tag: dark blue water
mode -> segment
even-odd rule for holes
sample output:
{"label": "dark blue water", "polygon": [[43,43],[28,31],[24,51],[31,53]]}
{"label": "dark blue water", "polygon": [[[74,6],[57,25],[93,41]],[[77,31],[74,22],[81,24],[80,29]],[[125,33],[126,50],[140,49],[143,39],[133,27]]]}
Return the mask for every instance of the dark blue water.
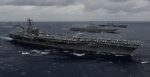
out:
{"label": "dark blue water", "polygon": [[[58,54],[56,53],[60,50],[54,49],[45,49],[38,47],[33,47],[26,45],[17,44],[10,42],[11,39],[7,37],[7,34],[13,30],[16,23],[15,22],[7,23],[1,22],[0,31],[0,77],[150,77],[150,30],[150,22],[115,22],[119,24],[124,24],[128,25],[128,27],[124,29],[120,29],[117,33],[113,34],[105,33],[88,33],[84,32],[82,37],[84,37],[107,38],[112,39],[110,38],[117,39],[138,40],[143,42],[143,46],[133,52],[132,55],[133,55],[130,60],[118,60],[109,58],[99,57],[95,58],[91,57],[87,58],[73,58],[69,56]],[[105,22],[37,22],[34,24],[44,32],[68,35],[74,35],[78,33],[79,32],[73,32],[69,31],[69,28],[74,27],[79,27],[83,24],[90,24],[88,23],[100,24],[107,23]],[[25,24],[20,22],[19,22],[21,24]]]}

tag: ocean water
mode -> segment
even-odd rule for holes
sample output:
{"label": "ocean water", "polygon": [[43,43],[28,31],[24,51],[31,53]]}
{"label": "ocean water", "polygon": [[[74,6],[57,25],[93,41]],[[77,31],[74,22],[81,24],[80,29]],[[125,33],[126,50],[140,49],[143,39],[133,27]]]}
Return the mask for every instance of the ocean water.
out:
{"label": "ocean water", "polygon": [[[0,22],[0,77],[150,77],[150,34],[150,22],[114,22],[117,24],[125,24],[129,26],[126,28],[120,28],[115,34],[107,33],[90,33],[84,32],[82,33],[82,37],[89,37],[113,39],[118,39],[137,40],[143,42],[143,46],[139,48],[132,53],[133,56],[128,60],[116,59],[109,57],[102,57],[100,56],[95,58],[95,57],[82,58],[78,57],[73,57],[60,54],[59,55],[59,51],[63,51],[62,50],[47,48],[46,49],[38,47],[34,47],[27,45],[18,44],[10,42],[11,38],[7,37],[7,34],[15,30],[15,24],[25,25],[24,24],[26,23],[22,22]],[[52,34],[74,35],[75,35],[79,33],[80,32],[75,32],[69,31],[70,28],[75,27],[79,27],[84,26],[91,23],[94,24],[104,24],[107,22],[36,22],[34,23],[41,31]]]}

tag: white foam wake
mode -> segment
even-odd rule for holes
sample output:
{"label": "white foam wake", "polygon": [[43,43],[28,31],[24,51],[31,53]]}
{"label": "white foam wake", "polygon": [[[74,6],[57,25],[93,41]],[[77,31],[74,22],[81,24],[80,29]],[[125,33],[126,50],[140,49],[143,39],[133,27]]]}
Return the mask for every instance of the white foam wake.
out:
{"label": "white foam wake", "polygon": [[12,38],[3,36],[0,36],[0,39],[7,40],[12,40]]}
{"label": "white foam wake", "polygon": [[149,63],[149,61],[142,61],[141,64],[145,64]]}
{"label": "white foam wake", "polygon": [[35,56],[40,56],[49,54],[49,52],[44,52],[37,50],[33,50],[29,51],[18,51],[21,52],[22,55],[26,55]]}
{"label": "white foam wake", "polygon": [[84,53],[81,54],[77,53],[73,53],[73,55],[80,56],[78,57],[83,56],[86,54]]}

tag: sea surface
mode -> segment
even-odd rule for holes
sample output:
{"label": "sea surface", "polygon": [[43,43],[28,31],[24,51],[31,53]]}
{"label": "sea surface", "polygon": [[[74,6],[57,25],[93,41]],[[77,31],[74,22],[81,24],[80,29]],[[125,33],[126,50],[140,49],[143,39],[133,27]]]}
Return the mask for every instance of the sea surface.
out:
{"label": "sea surface", "polygon": [[92,21],[90,22],[35,22],[34,25],[35,25],[42,31],[50,34],[54,34],[73,35],[82,34],[82,37],[97,38],[115,39],[126,40],[135,40],[140,41],[144,44],[139,48],[132,53],[133,56],[129,60],[125,60],[108,57],[101,57],[101,56],[94,58],[96,57],[85,57],[87,58],[81,57],[73,57],[65,55],[58,54],[59,50],[63,52],[63,50],[54,49],[50,48],[46,48],[34,47],[27,45],[18,44],[10,42],[12,39],[8,37],[7,38],[7,34],[16,30],[15,28],[19,23],[21,26],[25,25],[25,22],[0,22],[0,77],[150,77],[150,22],[115,22],[115,24],[124,24],[129,26],[126,28],[120,28],[117,32],[112,34],[110,33],[103,33],[73,32],[69,30],[69,29],[73,27],[84,27],[89,24],[106,24],[107,22]]}

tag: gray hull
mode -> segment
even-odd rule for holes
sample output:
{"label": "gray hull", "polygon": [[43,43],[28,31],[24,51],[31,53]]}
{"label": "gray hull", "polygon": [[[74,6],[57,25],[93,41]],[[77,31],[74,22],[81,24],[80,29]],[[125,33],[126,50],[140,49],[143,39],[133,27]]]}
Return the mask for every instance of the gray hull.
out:
{"label": "gray hull", "polygon": [[86,44],[71,44],[67,43],[69,44],[64,44],[54,43],[53,41],[51,42],[52,41],[44,42],[34,42],[37,40],[31,40],[33,39],[27,40],[21,40],[13,37],[14,40],[18,42],[30,44],[37,45],[37,46],[50,47],[59,48],[67,50],[79,50],[75,52],[83,51],[88,53],[97,54],[95,55],[99,54],[103,54],[105,55],[109,54],[120,55],[130,55],[135,49],[136,48],[123,47],[111,46],[107,45],[109,46],[104,45],[98,46],[90,46]]}
{"label": "gray hull", "polygon": [[103,32],[112,33],[116,32],[118,29],[102,29],[94,28],[96,29],[88,28],[72,28],[69,30],[73,31],[77,31],[86,32],[90,32],[99,33]]}

